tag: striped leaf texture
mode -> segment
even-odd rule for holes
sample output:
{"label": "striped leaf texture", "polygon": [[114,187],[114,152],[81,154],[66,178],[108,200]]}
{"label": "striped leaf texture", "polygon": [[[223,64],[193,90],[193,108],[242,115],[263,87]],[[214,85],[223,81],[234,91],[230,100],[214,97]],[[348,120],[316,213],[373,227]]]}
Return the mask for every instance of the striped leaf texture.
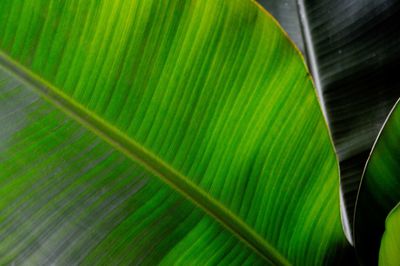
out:
{"label": "striped leaf texture", "polygon": [[397,77],[397,73],[400,66],[400,36],[398,32],[400,25],[400,2],[396,0],[355,0],[351,1],[329,0],[298,0],[299,4],[307,56],[325,111],[330,127],[340,163],[341,185],[344,207],[343,212],[344,222],[349,240],[351,238],[356,197],[363,170],[374,142],[386,118],[400,95],[400,81]]}
{"label": "striped leaf texture", "polygon": [[0,196],[0,264],[31,265],[69,265],[73,264],[90,265],[110,265],[135,263],[146,265],[178,263],[209,264],[264,264],[263,259],[220,224],[169,186],[161,182],[151,173],[72,119],[41,98],[28,86],[1,70],[0,75],[0,104],[2,128],[1,132],[0,175],[1,179]]}
{"label": "striped leaf texture", "polygon": [[391,109],[400,96],[400,82],[397,78],[397,73],[400,66],[400,36],[398,32],[400,25],[400,2],[396,0],[354,0],[350,1],[330,0],[259,0],[278,20],[299,47],[304,47],[304,52],[311,70],[332,135],[340,163],[342,198],[342,213],[344,226],[348,239],[352,240],[354,209],[358,188],[368,156],[382,126]]}
{"label": "striped leaf texture", "polygon": [[347,245],[341,227],[339,209],[339,182],[337,161],[315,91],[301,55],[274,20],[257,3],[240,0],[109,1],[105,0],[57,1],[34,0],[18,1],[0,0],[0,117],[1,121],[0,180],[0,255],[2,263],[51,264],[172,264],[277,264],[316,265],[332,263],[339,258]]}
{"label": "striped leaf texture", "polygon": [[393,209],[389,215],[386,220],[386,227],[385,232],[382,238],[381,243],[379,255],[379,265],[395,266],[400,264],[400,205],[397,205],[395,209]]}
{"label": "striped leaf texture", "polygon": [[355,216],[355,246],[359,256],[366,263],[373,265],[378,263],[378,255],[381,238],[385,228],[385,220],[391,210],[397,205],[400,200],[400,110],[399,103],[397,103],[386,123],[374,147],[365,170],[358,194]]}

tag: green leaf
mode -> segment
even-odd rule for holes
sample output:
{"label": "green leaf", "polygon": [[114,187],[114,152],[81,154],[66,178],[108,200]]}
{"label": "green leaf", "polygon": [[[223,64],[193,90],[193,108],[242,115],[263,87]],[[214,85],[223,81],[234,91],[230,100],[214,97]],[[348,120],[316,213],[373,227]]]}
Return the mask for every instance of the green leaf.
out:
{"label": "green leaf", "polygon": [[355,242],[355,246],[360,257],[366,262],[373,264],[377,264],[380,241],[383,233],[385,220],[389,213],[396,205],[400,200],[400,181],[399,177],[400,169],[400,111],[399,104],[397,103],[381,132],[373,149],[364,173],[360,187],[356,205],[354,234]]}
{"label": "green leaf", "polygon": [[381,243],[379,254],[379,265],[391,266],[395,266],[400,264],[400,208],[398,204],[389,214],[386,220],[386,228],[384,234],[382,238]]}
{"label": "green leaf", "polygon": [[164,263],[169,266],[171,262],[206,264],[264,264],[263,258],[235,237],[236,232],[230,232],[178,193],[158,180],[154,175],[125,156],[109,144],[42,99],[28,86],[0,69],[0,109],[2,126],[0,137],[0,225],[0,264],[22,264],[39,265],[58,264],[67,265],[79,263],[85,265],[103,264],[107,265],[137,263],[147,264]]}
{"label": "green leaf", "polygon": [[31,1],[0,1],[0,63],[3,67],[1,84],[2,116],[7,124],[0,132],[5,144],[0,154],[0,180],[8,184],[2,187],[0,217],[3,223],[0,248],[6,262],[49,263],[144,263],[255,264],[261,260],[274,264],[319,265],[336,259],[346,245],[340,223],[337,162],[313,86],[300,54],[269,15],[251,1],[233,1],[75,1],[55,2]]}

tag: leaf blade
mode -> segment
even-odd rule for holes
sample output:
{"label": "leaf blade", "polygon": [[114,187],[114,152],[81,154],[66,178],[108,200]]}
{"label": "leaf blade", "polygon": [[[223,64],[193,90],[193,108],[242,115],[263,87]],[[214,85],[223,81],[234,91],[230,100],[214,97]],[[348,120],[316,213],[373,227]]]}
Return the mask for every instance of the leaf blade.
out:
{"label": "leaf blade", "polygon": [[379,265],[396,265],[400,263],[399,253],[400,249],[399,242],[400,244],[400,239],[397,237],[400,235],[399,228],[399,223],[400,219],[399,212],[399,206],[396,206],[389,214],[385,221],[386,227],[385,231],[382,237],[380,249],[379,254]]}
{"label": "leaf blade", "polygon": [[75,102],[73,99],[62,93],[33,74],[28,72],[24,67],[14,62],[4,54],[0,53],[0,64],[15,75],[23,78],[25,83],[29,84],[51,103],[70,115],[87,128],[98,135],[112,147],[120,152],[143,167],[180,193],[181,195],[200,207],[208,214],[216,219],[240,239],[246,243],[262,256],[269,255],[263,259],[269,260],[277,265],[287,265],[289,264],[283,256],[276,251],[274,247],[256,234],[248,225],[244,223],[233,214],[223,205],[210,196],[177,171],[164,163],[148,151],[138,143],[126,136],[93,113],[89,112],[82,106]]}
{"label": "leaf blade", "polygon": [[[181,244],[189,248],[180,259],[182,263],[189,263],[193,257],[202,262],[212,261],[213,255],[222,259],[229,255],[233,264],[249,263],[264,264],[265,260],[205,213],[142,167],[131,160],[112,147],[106,142],[39,97],[36,93],[7,73],[0,69],[0,86],[1,120],[8,116],[14,119],[18,119],[18,123],[4,123],[1,131],[0,178],[1,185],[0,192],[0,233],[0,260],[2,264],[16,263],[59,264],[81,263],[89,266],[95,263],[129,263],[133,261],[152,264],[161,262],[171,256]],[[198,237],[198,243],[189,238],[190,234]],[[213,249],[205,251],[204,242]]]}
{"label": "leaf blade", "polygon": [[[276,248],[293,262],[299,264],[319,264],[332,249],[332,256],[344,243],[338,215],[337,178],[336,160],[311,82],[298,53],[272,20],[250,2],[232,1],[185,2],[167,1],[160,6],[155,2],[115,2],[111,4],[94,1],[89,4],[77,2],[49,6],[46,16],[26,11],[21,14],[38,23],[41,33],[37,39],[29,40],[25,31],[19,31],[16,39],[36,48],[34,53],[27,55],[17,49],[20,42],[9,44],[8,40],[1,40],[0,45],[10,56],[94,113],[155,155],[172,168],[179,172],[240,218],[262,238]],[[74,24],[83,24],[82,34],[64,31]],[[9,29],[18,21],[8,19]],[[314,225],[302,228],[305,221]],[[306,193],[300,190],[302,186],[306,186]],[[93,52],[86,55],[85,48]]]}

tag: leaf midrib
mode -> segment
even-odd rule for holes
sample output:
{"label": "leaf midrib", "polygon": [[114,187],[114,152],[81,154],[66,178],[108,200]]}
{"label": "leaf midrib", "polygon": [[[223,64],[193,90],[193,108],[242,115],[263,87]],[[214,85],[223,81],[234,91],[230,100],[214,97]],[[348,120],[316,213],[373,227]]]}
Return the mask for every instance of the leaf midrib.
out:
{"label": "leaf midrib", "polygon": [[217,220],[221,225],[227,229],[262,257],[276,265],[288,265],[290,264],[285,257],[278,252],[272,245],[260,236],[249,226],[245,222],[223,205],[180,173],[149,151],[144,147],[97,115],[86,108],[48,82],[19,63],[0,50],[0,67],[27,85],[32,88],[51,104],[59,109],[87,128],[114,148],[118,150],[135,162],[140,164],[149,171],[154,174],[180,194]]}

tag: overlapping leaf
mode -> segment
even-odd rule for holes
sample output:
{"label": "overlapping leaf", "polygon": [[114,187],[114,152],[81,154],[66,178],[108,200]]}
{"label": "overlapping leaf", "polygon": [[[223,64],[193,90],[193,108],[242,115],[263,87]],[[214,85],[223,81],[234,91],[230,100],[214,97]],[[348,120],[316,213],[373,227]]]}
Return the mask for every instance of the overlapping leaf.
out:
{"label": "overlapping leaf", "polygon": [[385,220],[387,216],[400,200],[400,135],[400,111],[398,103],[393,110],[380,135],[374,147],[370,158],[364,173],[357,200],[355,219],[355,246],[359,254],[363,261],[373,264],[378,262],[378,254],[380,242],[383,233]]}
{"label": "overlapping leaf", "polygon": [[[4,109],[2,115],[9,125],[1,130],[5,145],[1,152],[2,182],[12,182],[3,190],[1,218],[6,225],[1,246],[7,261],[48,262],[89,262],[107,260],[118,262],[201,262],[234,264],[253,263],[264,258],[276,264],[294,263],[300,265],[320,264],[332,260],[345,244],[339,217],[338,177],[336,159],[312,84],[301,57],[270,16],[250,1],[78,1],[54,2],[32,1],[0,1],[0,62],[14,77],[2,72],[1,92]],[[49,105],[57,107],[89,129],[91,133]],[[40,94],[50,102],[45,104],[36,94]]]}
{"label": "overlapping leaf", "polygon": [[317,86],[320,90],[321,97],[328,119],[333,138],[340,162],[343,197],[349,223],[349,229],[351,229],[354,212],[354,207],[357,191],[364,167],[373,144],[389,112],[400,95],[400,81],[397,77],[397,73],[400,66],[400,36],[398,32],[400,25],[400,2],[395,0],[376,1],[372,0],[338,1],[324,0],[320,1],[310,0],[299,0],[306,43],[306,49]]}
{"label": "overlapping leaf", "polygon": [[[398,1],[389,0],[381,1],[365,1],[361,0],[351,1],[321,1],[307,0],[267,1],[259,0],[263,5],[269,8],[300,47],[305,46],[305,53],[320,95],[322,105],[326,112],[333,138],[340,161],[341,169],[342,188],[346,210],[343,214],[347,218],[344,222],[350,238],[356,196],[363,169],[373,144],[389,112],[400,95],[398,88],[400,84],[396,76],[400,60],[400,38],[397,31],[400,26],[400,5]],[[300,31],[298,24],[298,15],[300,19]]]}

